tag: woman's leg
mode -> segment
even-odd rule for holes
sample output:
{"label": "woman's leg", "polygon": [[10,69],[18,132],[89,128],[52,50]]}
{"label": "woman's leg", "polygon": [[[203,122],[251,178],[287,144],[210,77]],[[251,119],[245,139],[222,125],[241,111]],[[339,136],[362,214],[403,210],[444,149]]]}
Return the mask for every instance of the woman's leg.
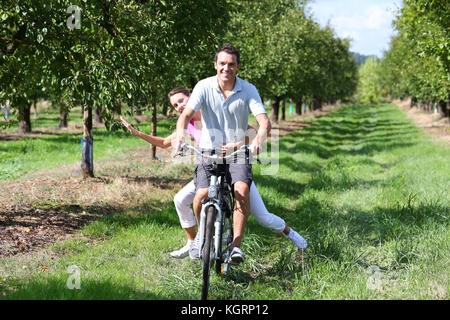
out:
{"label": "woman's leg", "polygon": [[[195,228],[196,222],[191,206],[195,195],[195,186],[193,180],[186,185],[175,195],[174,200],[175,207],[180,221],[181,226],[185,229],[190,229]],[[195,233],[193,236],[195,237]]]}
{"label": "woman's leg", "polygon": [[283,219],[269,212],[265,206],[263,201],[253,181],[250,188],[250,211],[253,215],[259,224],[270,229],[275,232],[282,232],[286,229],[287,225]]}
{"label": "woman's leg", "polygon": [[193,179],[177,193],[174,198],[174,202],[177,213],[179,217],[180,223],[185,230],[188,241],[184,247],[178,250],[171,252],[170,256],[177,258],[183,258],[187,256],[189,251],[189,248],[196,235],[196,220],[193,213],[191,207],[195,194],[195,187]]}
{"label": "woman's leg", "polygon": [[281,233],[287,238],[291,240],[299,249],[303,249],[307,247],[307,241],[296,232],[296,231],[289,227],[283,219],[271,213],[267,210],[261,197],[258,190],[253,182],[250,188],[250,211],[258,222],[263,226],[268,228],[275,232]]}

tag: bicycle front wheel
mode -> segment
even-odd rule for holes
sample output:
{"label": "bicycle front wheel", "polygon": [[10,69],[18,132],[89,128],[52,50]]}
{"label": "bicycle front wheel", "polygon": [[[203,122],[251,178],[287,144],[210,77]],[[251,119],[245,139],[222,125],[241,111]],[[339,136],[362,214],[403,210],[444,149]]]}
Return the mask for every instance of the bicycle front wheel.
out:
{"label": "bicycle front wheel", "polygon": [[206,300],[208,295],[210,274],[210,270],[214,261],[214,243],[213,239],[214,235],[214,225],[217,214],[217,210],[214,206],[210,206],[207,210],[206,219],[206,226],[205,239],[202,251],[203,276],[202,289],[202,300]]}
{"label": "bicycle front wheel", "polygon": [[223,214],[222,219],[222,228],[219,241],[220,246],[219,255],[219,259],[215,261],[215,268],[217,274],[225,274],[228,269],[228,258],[231,253],[231,245],[233,241],[233,222],[232,218],[233,212],[228,212],[224,210],[222,213]]}

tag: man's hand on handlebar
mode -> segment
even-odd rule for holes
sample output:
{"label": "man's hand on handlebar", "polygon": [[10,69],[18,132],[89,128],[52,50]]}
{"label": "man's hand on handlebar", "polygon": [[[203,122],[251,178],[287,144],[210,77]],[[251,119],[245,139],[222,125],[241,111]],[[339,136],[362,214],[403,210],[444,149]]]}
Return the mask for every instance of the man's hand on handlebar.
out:
{"label": "man's hand on handlebar", "polygon": [[256,142],[256,140],[254,140],[252,144],[249,147],[250,153],[254,155],[258,155],[261,151],[261,147],[260,143]]}

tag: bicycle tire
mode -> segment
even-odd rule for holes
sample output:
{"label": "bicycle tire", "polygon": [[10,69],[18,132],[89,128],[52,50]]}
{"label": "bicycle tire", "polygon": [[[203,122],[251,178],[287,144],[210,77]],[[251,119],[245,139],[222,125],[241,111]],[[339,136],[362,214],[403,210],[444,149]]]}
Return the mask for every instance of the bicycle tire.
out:
{"label": "bicycle tire", "polygon": [[[220,237],[220,241],[221,247],[219,253],[221,258],[217,260],[215,265],[215,269],[217,274],[221,274],[223,273],[222,266],[225,262],[225,258],[227,254],[226,252],[227,250],[229,255],[231,250],[230,250],[229,246],[233,240],[233,230],[232,213],[225,215],[221,218],[224,220],[222,223],[223,228]],[[224,244],[223,239],[226,239],[225,243]]]}
{"label": "bicycle tire", "polygon": [[205,239],[202,251],[203,280],[202,281],[202,300],[206,300],[208,295],[209,287],[210,274],[210,270],[214,261],[212,255],[214,255],[214,243],[213,239],[214,235],[214,225],[217,213],[217,209],[213,206],[209,206],[207,210],[206,219],[206,228]]}
{"label": "bicycle tire", "polygon": [[219,233],[219,242],[218,240],[219,246],[219,251],[218,249],[219,258],[215,263],[215,270],[217,274],[221,274],[222,257],[223,249],[224,249],[223,242],[223,238],[226,224],[226,220],[224,212],[222,212],[221,225],[222,230]]}

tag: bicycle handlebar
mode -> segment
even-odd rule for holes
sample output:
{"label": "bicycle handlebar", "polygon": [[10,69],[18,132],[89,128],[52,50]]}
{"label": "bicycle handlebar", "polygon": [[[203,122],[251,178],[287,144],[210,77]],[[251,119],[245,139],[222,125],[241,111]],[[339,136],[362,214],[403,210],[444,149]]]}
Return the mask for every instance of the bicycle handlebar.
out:
{"label": "bicycle handlebar", "polygon": [[197,154],[206,159],[219,160],[226,160],[231,158],[238,154],[245,152],[248,150],[248,145],[244,145],[242,146],[236,151],[230,154],[225,156],[225,155],[212,154],[212,155],[205,154],[200,150],[195,147],[183,142],[180,146],[181,151],[182,149],[182,154],[178,154],[183,156],[186,154],[184,153],[186,149],[190,149],[196,152]]}

